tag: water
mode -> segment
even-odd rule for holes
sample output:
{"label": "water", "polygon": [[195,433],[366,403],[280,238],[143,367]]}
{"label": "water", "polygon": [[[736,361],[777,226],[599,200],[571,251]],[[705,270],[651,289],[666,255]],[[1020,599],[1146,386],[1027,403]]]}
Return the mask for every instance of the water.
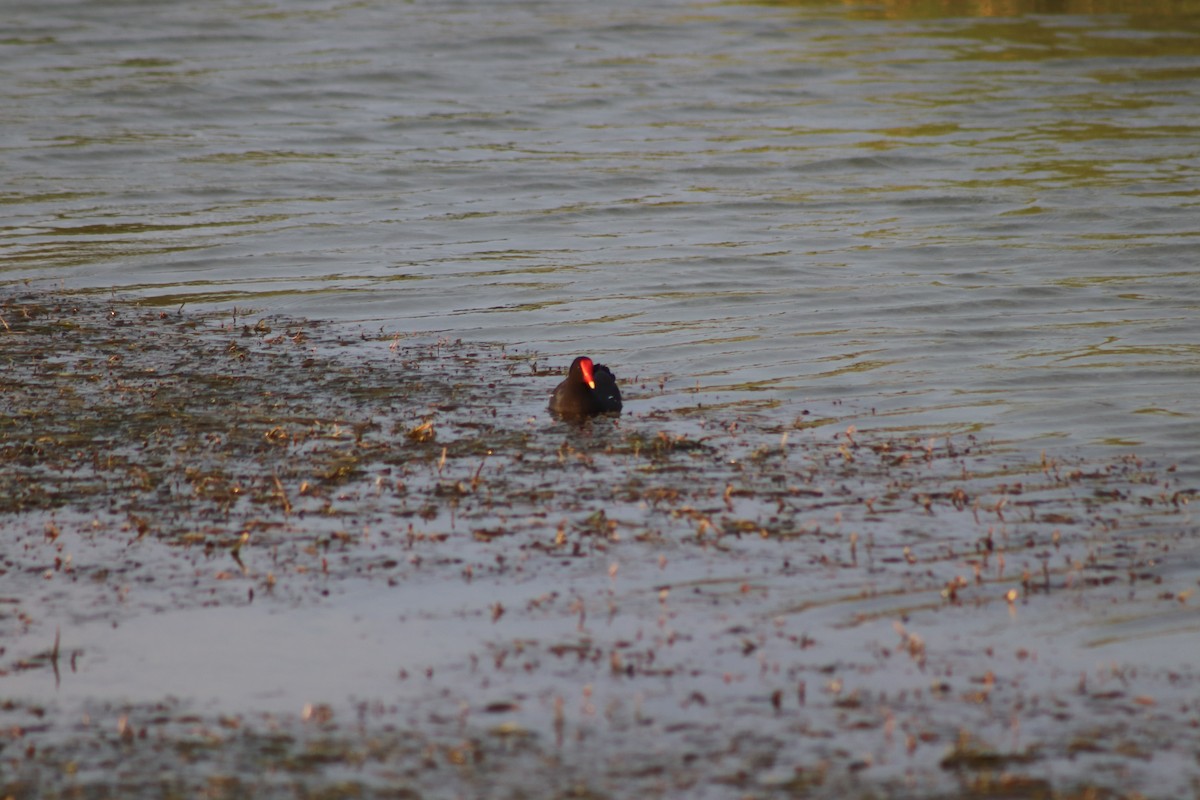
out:
{"label": "water", "polygon": [[0,83],[6,98],[3,279],[137,293],[167,305],[221,305],[383,324],[399,330],[505,342],[561,360],[586,349],[627,374],[671,376],[671,388],[824,407],[834,398],[933,430],[987,429],[996,437],[1072,446],[1116,445],[1163,456],[1196,475],[1199,280],[1194,259],[1200,14],[1195,3],[1006,4],[988,18],[971,4],[933,15],[922,4],[853,5],[693,3],[286,3],[208,4],[28,4],[9,10]]}
{"label": "water", "polygon": [[[733,404],[784,424],[811,410],[825,440],[848,426],[999,439],[1019,452],[1109,461],[1131,452],[1160,464],[1180,487],[1200,483],[1200,270],[1196,257],[1200,223],[1200,1],[947,3],[483,2],[23,2],[7,3],[0,39],[0,165],[0,283],[132,294],[154,304],[296,315],[431,338],[497,342],[562,366],[586,351],[626,380],[627,420],[688,406]],[[324,672],[341,674],[366,696],[420,694],[422,684],[393,685],[397,665],[448,667],[444,688],[487,681],[454,673],[481,637],[515,642],[544,624],[545,640],[570,641],[576,624],[565,598],[540,620],[528,586],[499,583],[510,613],[493,627],[479,584],[433,600],[432,578],[422,617],[381,610],[398,596],[373,584],[297,609],[192,609],[66,629],[86,655],[82,675],[51,691],[45,670],[11,678],[5,686],[65,700],[187,694],[274,711],[320,697]],[[1194,557],[1146,556],[1168,579],[1159,606],[1142,586],[1136,613],[1084,605],[1025,611],[1020,629],[997,602],[981,631],[969,612],[922,630],[961,675],[1028,671],[1056,697],[1100,660],[1134,661],[1165,699],[1175,679],[1162,673],[1195,663]],[[821,658],[894,650],[890,626],[843,627],[856,590],[839,572],[833,611],[790,611],[813,599],[787,575],[763,578],[775,595],[745,623],[758,632],[777,614],[822,639]],[[690,599],[697,639],[678,660],[740,669],[738,641],[709,625],[705,602]],[[997,638],[1008,645],[1032,638],[1057,665],[1034,668],[1005,650],[999,668],[981,654]],[[899,679],[869,658],[862,681],[923,691],[931,676],[910,666]],[[638,624],[654,632],[657,603],[596,636],[615,651]],[[711,554],[673,580],[746,578]],[[1163,553],[1195,550],[1191,517],[1161,534]],[[625,610],[663,579],[651,569],[615,591]],[[604,562],[572,584],[599,595],[612,585]],[[207,633],[202,645],[143,649],[182,630]],[[280,653],[293,665],[320,650],[309,669],[271,675]],[[696,683],[718,708],[722,687],[715,671]],[[487,679],[535,694],[521,674]],[[546,695],[523,720],[551,718]],[[1072,702],[1101,717],[1109,710],[1085,696]],[[552,684],[566,696],[583,667]],[[893,613],[909,598],[880,600]],[[1082,564],[1092,544],[1076,542]],[[54,630],[37,628],[41,648]]]}

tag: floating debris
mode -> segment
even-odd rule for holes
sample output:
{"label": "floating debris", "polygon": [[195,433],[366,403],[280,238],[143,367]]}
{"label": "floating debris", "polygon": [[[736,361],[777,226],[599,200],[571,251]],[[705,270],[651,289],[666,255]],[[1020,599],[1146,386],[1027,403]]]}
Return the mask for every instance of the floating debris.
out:
{"label": "floating debris", "polygon": [[[1130,454],[1090,463],[962,433],[887,430],[837,410],[837,418],[760,404],[701,409],[659,403],[663,381],[630,381],[624,416],[564,424],[544,412],[558,367],[498,347],[252,315],[190,315],[122,301],[12,291],[0,300],[0,411],[0,692],[0,796],[165,793],[234,796],[489,795],[568,794],[653,797],[687,794],[837,797],[1077,797],[1159,793],[1166,768],[1171,791],[1191,795],[1199,784],[1196,669],[1137,659],[1145,639],[1195,636],[1196,493],[1167,468]],[[439,648],[379,665],[380,683],[330,673],[325,692],[299,694],[287,714],[253,707],[207,712],[204,698],[139,695],[134,675],[128,700],[56,704],[57,684],[86,686],[96,636],[157,616],[228,610],[227,625],[261,608],[270,625],[305,625],[359,591],[385,607],[375,624],[438,640]],[[287,665],[242,651],[235,666],[245,681],[274,668],[279,685],[306,668],[302,650]],[[311,646],[377,652],[331,628]],[[502,390],[478,378],[481,368],[510,375]],[[44,675],[42,694],[10,691]]]}

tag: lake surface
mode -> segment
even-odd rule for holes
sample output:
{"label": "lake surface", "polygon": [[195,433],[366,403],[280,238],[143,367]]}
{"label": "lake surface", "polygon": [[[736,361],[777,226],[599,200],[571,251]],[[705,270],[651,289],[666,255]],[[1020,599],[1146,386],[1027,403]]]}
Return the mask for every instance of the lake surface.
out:
{"label": "lake surface", "polygon": [[1163,457],[1200,476],[1200,272],[1195,255],[1200,227],[1200,5],[1194,2],[881,3],[346,3],[324,0],[300,3],[17,3],[7,9],[0,86],[5,102],[0,280],[133,293],[166,305],[219,306],[345,320],[536,350],[557,364],[585,350],[629,376],[666,376],[677,393],[629,409],[691,402],[697,387],[713,402],[779,402],[782,416],[845,399],[844,416],[891,415],[872,424],[978,431],[1043,447],[1117,446]]}
{"label": "lake surface", "polygon": [[[488,345],[461,358],[511,397],[498,422],[523,437],[484,462],[473,452],[447,469],[461,485],[512,480],[515,512],[473,509],[431,511],[417,554],[366,535],[409,519],[418,502],[361,492],[362,543],[344,540],[352,567],[389,557],[390,582],[347,573],[322,584],[323,561],[293,544],[303,570],[287,575],[260,549],[238,575],[194,543],[127,542],[125,517],[98,515],[120,538],[52,514],[6,516],[0,530],[10,560],[1,621],[10,655],[36,665],[4,677],[0,692],[62,707],[57,724],[81,742],[78,708],[170,698],[271,714],[327,699],[344,721],[347,702],[413,704],[434,719],[508,713],[528,731],[578,727],[574,764],[589,764],[593,746],[624,765],[631,750],[701,753],[727,746],[722,727],[740,714],[745,735],[778,735],[777,757],[835,762],[854,788],[862,751],[916,798],[929,788],[913,775],[944,775],[954,719],[974,720],[1019,760],[1061,739],[1068,706],[1078,748],[1041,762],[1061,780],[1091,781],[1094,761],[1119,762],[1100,784],[1178,797],[1200,785],[1193,756],[1198,526],[1177,491],[1200,484],[1200,0],[944,2],[431,1],[16,2],[0,25],[0,287],[130,296],[165,310],[220,311],[239,323],[274,314],[332,322],[339,331],[400,333],[404,346],[456,339]],[[713,520],[799,519],[781,572],[775,541],[712,546],[671,500],[606,502],[596,488],[640,477],[641,455],[620,438],[664,422],[714,462],[685,481],[715,480]],[[558,369],[582,352],[612,366],[626,388],[625,417],[591,439],[558,428],[542,411]],[[975,508],[944,499],[935,523],[917,507],[876,512],[897,490],[881,442],[893,436],[924,440],[947,464],[909,482],[932,495],[956,479],[964,441],[996,443],[971,463]],[[557,523],[539,506],[545,471],[557,469],[565,529],[592,543],[596,508],[607,509],[624,542],[559,565],[546,545]],[[977,604],[956,605],[957,580],[992,529],[1016,555],[976,566]],[[872,437],[879,463],[838,487],[836,441],[856,445],[850,425]],[[296,519],[288,508],[276,522],[297,540],[359,533],[340,519]],[[78,572],[127,559],[128,574],[68,584],[53,548],[77,553]],[[60,685],[41,660],[62,619],[63,654],[80,654]],[[775,511],[768,487],[806,476],[817,488]],[[782,458],[779,477],[764,466],[744,498],[731,493],[744,465],[762,463]],[[649,659],[619,681],[644,635],[674,673]],[[879,713],[860,731],[842,677]],[[209,535],[220,555],[260,508]],[[410,488],[446,503],[440,464]],[[438,428],[476,436],[469,403]],[[377,341],[352,356],[401,370]],[[792,773],[763,768],[764,787],[784,793]],[[637,762],[618,796],[654,776]],[[995,706],[966,695],[997,682]],[[1019,571],[1045,572],[1045,599]],[[393,397],[394,433],[413,423]],[[274,596],[262,590],[267,569],[280,571]],[[913,616],[923,639],[890,625]],[[114,737],[118,712],[94,712]],[[504,351],[539,357],[505,364]],[[737,414],[756,420],[742,439]]]}

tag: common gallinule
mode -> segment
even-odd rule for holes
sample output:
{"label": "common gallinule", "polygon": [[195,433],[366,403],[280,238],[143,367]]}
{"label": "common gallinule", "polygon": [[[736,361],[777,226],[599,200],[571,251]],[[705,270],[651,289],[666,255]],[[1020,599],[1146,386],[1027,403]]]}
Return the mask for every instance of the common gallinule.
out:
{"label": "common gallinule", "polygon": [[584,417],[606,412],[619,412],[622,408],[621,394],[614,375],[606,366],[594,363],[589,357],[580,356],[572,362],[567,376],[554,390],[549,406],[551,411],[566,417]]}

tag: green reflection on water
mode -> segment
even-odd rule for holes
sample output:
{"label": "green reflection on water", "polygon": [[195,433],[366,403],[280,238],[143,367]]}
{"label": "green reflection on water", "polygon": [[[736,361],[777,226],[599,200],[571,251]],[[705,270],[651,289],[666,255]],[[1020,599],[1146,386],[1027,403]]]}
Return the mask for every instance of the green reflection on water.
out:
{"label": "green reflection on water", "polygon": [[[0,205],[31,205],[39,203],[60,202],[65,202],[81,200],[103,196],[103,192],[82,192],[61,191],[57,192],[11,193],[0,193]],[[8,227],[0,227],[0,230],[4,230]]]}
{"label": "green reflection on water", "polygon": [[1200,20],[1200,1],[1196,0],[884,0],[867,4],[859,0],[841,0],[837,3],[826,0],[740,0],[737,4],[820,10],[826,10],[839,5],[845,8],[847,17],[858,19],[906,19],[919,20],[961,17],[974,18],[1008,18],[1030,15],[1126,15],[1143,26],[1156,19],[1162,25],[1168,20],[1188,20],[1194,23]]}
{"label": "green reflection on water", "polygon": [[965,60],[1020,62],[1065,59],[1165,58],[1171,56],[1191,57],[1197,52],[1197,43],[1194,37],[1173,29],[1156,36],[1136,35],[1120,35],[1139,28],[1131,19],[1113,19],[1111,25],[1078,27],[1058,25],[1039,19],[1028,18],[1002,22],[985,21],[947,31],[941,34],[959,39],[966,38],[982,44],[958,50],[958,59]]}
{"label": "green reflection on water", "polygon": [[[908,21],[957,20],[965,22],[948,28],[897,29],[890,41],[900,43],[908,36],[949,38],[956,42],[948,47],[956,60],[1017,63],[1041,62],[1052,59],[1189,58],[1197,55],[1200,30],[1200,0],[1161,0],[1143,3],[1136,0],[889,0],[869,5],[853,0],[832,3],[821,0],[734,0],[734,4],[791,8],[809,14],[828,14],[840,5],[847,19]],[[1102,75],[1105,82],[1183,81],[1195,78],[1197,69],[1189,65],[1148,70],[1115,70],[1106,62]]]}

